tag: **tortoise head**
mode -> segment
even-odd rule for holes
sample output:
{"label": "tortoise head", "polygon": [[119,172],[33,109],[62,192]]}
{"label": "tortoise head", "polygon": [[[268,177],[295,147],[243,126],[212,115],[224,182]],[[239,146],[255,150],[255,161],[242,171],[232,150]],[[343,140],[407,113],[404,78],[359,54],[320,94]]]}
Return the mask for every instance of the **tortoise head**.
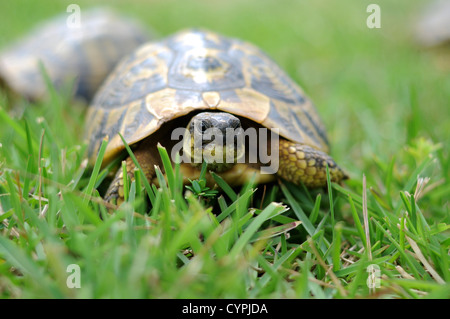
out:
{"label": "tortoise head", "polygon": [[191,165],[195,167],[201,166],[203,161],[207,161],[207,168],[216,172],[222,172],[231,168],[245,153],[245,144],[240,142],[244,133],[239,118],[231,114],[222,112],[202,112],[192,117],[186,129],[183,145],[183,151],[191,161]]}

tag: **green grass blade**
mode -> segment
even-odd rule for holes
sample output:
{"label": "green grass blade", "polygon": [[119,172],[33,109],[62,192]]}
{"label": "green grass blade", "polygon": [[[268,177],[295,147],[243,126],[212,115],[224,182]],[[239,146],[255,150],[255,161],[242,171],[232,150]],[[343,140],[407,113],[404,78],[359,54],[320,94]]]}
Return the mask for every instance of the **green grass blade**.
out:
{"label": "green grass blade", "polygon": [[316,231],[315,227],[312,224],[300,206],[295,199],[294,199],[289,191],[284,184],[280,184],[281,190],[282,188],[283,193],[286,197],[289,204],[292,208],[294,212],[297,217],[302,223],[302,224],[310,236],[313,236]]}
{"label": "green grass blade", "polygon": [[85,192],[86,196],[84,199],[84,202],[87,202],[87,200],[91,195],[98,176],[106,149],[108,144],[108,140],[104,139],[101,144],[95,164],[87,187]]}
{"label": "green grass blade", "polygon": [[[142,176],[146,176],[140,165],[126,141],[120,133],[118,133],[126,149],[128,154],[132,159],[135,165],[139,170],[140,171]],[[142,178],[146,191],[152,205],[153,206],[155,202],[155,193],[150,185],[150,182],[146,179],[148,178]]]}
{"label": "green grass blade", "polygon": [[232,201],[236,201],[236,200],[238,196],[237,195],[229,185],[224,181],[222,177],[219,176],[213,172],[210,172],[216,182],[219,186],[227,195]]}
{"label": "green grass blade", "polygon": [[257,216],[245,230],[238,240],[235,244],[230,252],[230,256],[233,258],[237,255],[241,253],[244,248],[250,241],[252,237],[257,231],[265,220],[267,220],[271,215],[275,215],[281,212],[286,210],[286,207],[278,203],[272,203]]}

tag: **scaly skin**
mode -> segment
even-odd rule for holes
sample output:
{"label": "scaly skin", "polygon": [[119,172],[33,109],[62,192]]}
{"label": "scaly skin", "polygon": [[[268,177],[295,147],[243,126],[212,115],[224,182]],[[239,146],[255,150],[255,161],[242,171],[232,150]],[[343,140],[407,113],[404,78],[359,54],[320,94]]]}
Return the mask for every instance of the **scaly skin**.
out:
{"label": "scaly skin", "polygon": [[277,175],[288,181],[298,185],[302,183],[309,188],[323,187],[327,184],[326,175],[326,164],[328,164],[331,181],[338,183],[342,180],[348,178],[345,173],[341,170],[330,156],[324,152],[315,149],[311,147],[286,140],[280,140],[279,147],[280,156],[279,161],[279,170]]}
{"label": "scaly skin", "polygon": [[[309,188],[326,187],[326,164],[328,164],[330,173],[331,181],[338,183],[343,180],[348,178],[329,155],[323,152],[308,146],[281,139],[279,145],[280,149],[279,168],[277,175],[288,181],[298,185],[302,183]],[[123,184],[123,176],[122,169],[119,169],[116,174],[105,195],[105,200],[110,203],[119,205],[124,201]],[[155,175],[154,164],[156,164],[155,160],[147,147],[139,147],[133,152],[150,183]],[[128,180],[133,181],[135,165],[132,159],[129,156],[126,160],[126,164],[128,176]]]}
{"label": "scaly skin", "polygon": [[[326,168],[328,164],[331,181],[338,183],[347,177],[330,156],[324,152],[303,144],[299,144],[285,139],[279,139],[279,168],[276,174],[283,179],[298,185],[304,184],[308,188],[324,187],[327,183]],[[199,150],[203,160],[212,154],[208,155],[213,150],[226,154],[226,144],[222,145],[223,149],[216,150],[213,146],[219,146],[211,138],[202,128],[214,128],[225,134],[227,127],[234,128],[241,127],[237,118],[227,113],[211,113],[206,112],[198,114],[191,119],[186,131],[190,132],[190,138],[185,136],[184,152],[192,157],[191,165],[200,170],[200,164],[195,164],[194,134],[203,134],[207,143],[200,143]],[[159,140],[165,136],[157,136],[152,139],[146,139],[135,148],[134,154],[150,184],[155,175],[155,166],[159,160],[155,141]],[[119,169],[108,189],[105,196],[106,202],[121,204],[124,200],[123,170]],[[231,163],[218,163],[210,162],[207,170],[213,170],[217,173],[226,172],[235,166],[236,161],[245,151],[243,147],[238,150],[234,148],[228,150],[235,161]],[[129,156],[126,161],[128,180],[134,181],[135,164]]]}
{"label": "scaly skin", "polygon": [[[124,200],[123,170],[119,168],[104,197],[105,201],[113,204],[120,205]],[[154,162],[148,151],[144,148],[138,148],[134,153],[135,156],[144,173],[147,180],[151,181],[155,175]],[[128,178],[129,181],[134,181],[134,175],[135,165],[131,157],[128,156],[126,159],[126,166]]]}

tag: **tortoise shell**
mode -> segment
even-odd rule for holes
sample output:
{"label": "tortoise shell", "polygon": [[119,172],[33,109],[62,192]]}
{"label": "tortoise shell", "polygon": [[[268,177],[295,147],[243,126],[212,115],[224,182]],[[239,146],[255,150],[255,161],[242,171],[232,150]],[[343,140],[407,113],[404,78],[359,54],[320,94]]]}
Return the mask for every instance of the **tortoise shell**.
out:
{"label": "tortoise shell", "polygon": [[148,32],[133,20],[119,15],[109,9],[97,8],[81,12],[80,22],[78,26],[69,23],[69,14],[58,16],[33,29],[29,34],[2,52],[0,56],[0,80],[14,93],[30,100],[39,100],[46,96],[47,87],[39,64],[42,64],[53,85],[58,88],[70,81],[75,81],[75,96],[90,101],[103,80],[112,70],[119,60],[143,43],[151,40]]}
{"label": "tortoise shell", "polygon": [[184,30],[159,42],[147,43],[122,60],[97,93],[88,111],[86,130],[87,138],[90,142],[89,155],[91,162],[95,160],[102,139],[108,136],[109,142],[104,158],[104,163],[108,162],[125,148],[118,133],[124,137],[128,144],[133,144],[149,136],[160,128],[162,124],[194,111],[203,110],[219,110],[249,119],[270,129],[277,128],[281,136],[289,140],[309,145],[317,149],[328,152],[328,143],[324,127],[313,104],[298,85],[294,82],[265,54],[252,44],[204,30]]}

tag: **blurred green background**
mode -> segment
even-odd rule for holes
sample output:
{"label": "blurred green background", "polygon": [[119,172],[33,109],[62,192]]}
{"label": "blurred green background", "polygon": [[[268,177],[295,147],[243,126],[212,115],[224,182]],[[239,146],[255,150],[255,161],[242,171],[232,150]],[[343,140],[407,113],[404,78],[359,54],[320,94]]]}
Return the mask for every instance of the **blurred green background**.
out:
{"label": "blurred green background", "polygon": [[[348,244],[364,248],[355,223],[356,209],[350,207],[346,190],[357,200],[362,191],[362,174],[366,175],[369,197],[371,240],[384,275],[389,275],[385,287],[408,287],[399,295],[419,297],[419,289],[434,291],[439,298],[448,298],[448,236],[450,180],[449,136],[450,132],[450,49],[423,49],[414,39],[414,27],[428,0],[343,0],[339,1],[323,0],[228,0],[188,1],[162,0],[92,1],[84,0],[75,2],[82,9],[106,5],[135,18],[162,37],[186,27],[202,27],[251,42],[262,48],[298,83],[315,103],[327,129],[333,158],[351,177],[339,192],[334,208],[339,227],[335,227],[334,217],[328,218],[328,207],[320,211],[312,208],[314,201],[299,200],[312,220],[320,220],[317,244],[330,239],[329,259],[341,256],[341,251],[349,251]],[[131,232],[132,227],[122,227],[121,221],[114,216],[100,228],[89,220],[86,208],[76,193],[64,192],[65,203],[59,199],[59,186],[44,188],[51,203],[47,219],[52,231],[69,220],[67,237],[53,246],[53,234],[32,218],[29,232],[28,222],[21,224],[21,213],[10,202],[21,193],[21,186],[16,190],[12,176],[28,186],[37,185],[37,178],[30,179],[25,172],[32,171],[25,141],[38,145],[39,137],[45,130],[44,156],[54,182],[63,183],[69,173],[59,172],[60,156],[68,172],[78,174],[82,161],[83,109],[63,101],[58,105],[25,105],[24,121],[19,111],[13,109],[10,116],[0,104],[0,177],[9,179],[2,184],[2,202],[6,212],[13,215],[9,229],[15,227],[31,236],[18,236],[17,243],[3,239],[3,251],[10,254],[0,258],[0,286],[0,295],[42,296],[41,290],[53,297],[53,277],[62,288],[61,296],[66,296],[66,274],[60,265],[69,260],[82,263],[87,281],[79,296],[109,297],[114,296],[206,296],[210,297],[245,296],[309,296],[314,283],[303,290],[303,274],[294,282],[275,268],[265,273],[272,276],[267,289],[268,277],[252,270],[250,282],[243,267],[247,267],[241,256],[214,260],[204,253],[202,270],[178,253],[179,244],[170,237],[147,260],[147,248],[157,244],[152,238],[159,230]],[[2,0],[0,4],[0,49],[26,34],[41,21],[66,12],[67,6],[75,1],[50,0]],[[414,193],[418,173],[431,178],[420,199],[420,213],[428,219],[412,237],[419,243],[427,260],[432,261],[447,283],[444,289],[434,283],[426,268],[406,253],[404,233],[397,234],[398,219],[408,214],[415,220],[405,196],[406,192]],[[366,296],[369,292],[363,277],[365,260],[361,258],[336,272],[352,296]],[[297,261],[285,265],[308,276],[310,267],[319,280],[327,277],[309,253],[302,253]],[[367,28],[368,5],[375,2],[381,9],[381,29]],[[28,262],[31,281],[16,281],[16,275],[9,268],[16,260]],[[30,197],[28,206],[22,203],[31,218],[38,209],[36,199]],[[199,238],[189,227],[180,227],[179,238]],[[50,257],[35,261],[35,251],[41,252],[40,238]],[[397,265],[414,276],[415,282],[408,276],[400,282]],[[265,252],[262,257],[255,260],[257,265],[266,265],[271,256]],[[299,246],[294,235],[292,245],[299,254],[306,241]],[[173,261],[180,259],[187,266],[173,267]],[[79,214],[82,222],[76,224],[69,219],[70,213],[76,221]],[[324,285],[324,296],[335,294]],[[133,268],[145,264],[137,273]],[[277,200],[286,196],[280,191]],[[329,195],[323,195],[322,200],[326,202]],[[60,208],[66,215],[58,216]],[[291,283],[297,291],[292,294]],[[136,248],[135,241],[143,244]],[[71,256],[74,250],[79,256]]]}
{"label": "blurred green background", "polygon": [[[400,0],[396,1],[381,0],[376,2],[381,7],[381,29],[369,29],[365,23],[370,13],[366,12],[367,6],[374,1],[347,0],[338,2],[321,0],[311,1],[294,0],[280,1],[267,0],[187,1],[162,0],[146,1],[135,0],[131,1],[76,1],[82,10],[89,7],[107,5],[136,18],[153,30],[161,37],[172,33],[182,28],[198,26],[252,42],[264,50],[299,83],[316,104],[328,130],[333,155],[341,165],[349,170],[353,178],[361,179],[361,171],[370,170],[372,159],[379,158],[385,163],[401,148],[417,142],[418,136],[447,147],[450,134],[450,84],[449,69],[443,68],[434,51],[421,49],[414,39],[414,24],[427,1]],[[39,1],[18,0],[0,2],[1,17],[0,22],[0,48],[27,32],[40,21],[65,12],[68,5],[75,1]]]}

